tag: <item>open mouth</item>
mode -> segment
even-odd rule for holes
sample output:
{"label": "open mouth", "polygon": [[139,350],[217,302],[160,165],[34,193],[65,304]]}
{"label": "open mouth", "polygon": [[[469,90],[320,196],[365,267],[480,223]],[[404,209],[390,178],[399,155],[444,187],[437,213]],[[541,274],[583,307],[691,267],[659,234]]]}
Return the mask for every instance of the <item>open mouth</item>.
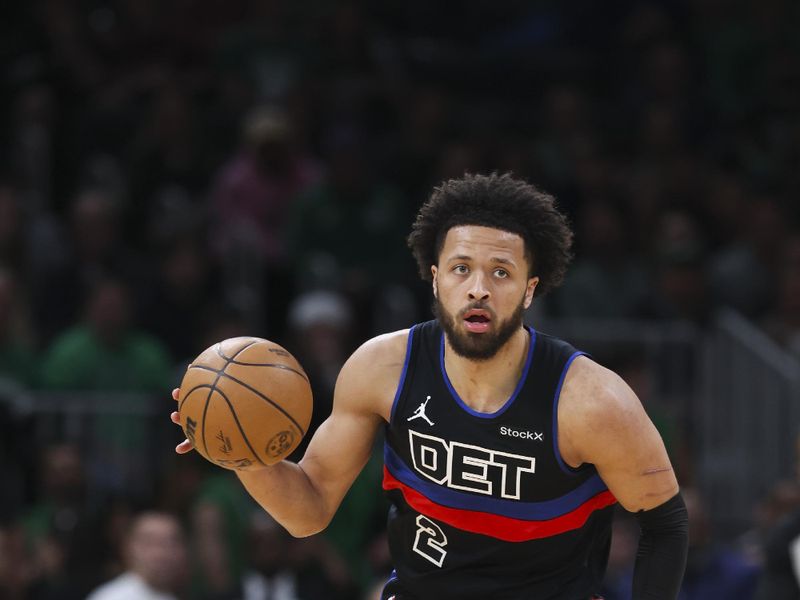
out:
{"label": "open mouth", "polygon": [[488,330],[491,320],[489,313],[483,310],[468,310],[464,316],[464,322],[468,331],[475,333],[482,333]]}
{"label": "open mouth", "polygon": [[489,322],[489,319],[484,316],[478,315],[469,316],[466,320],[473,323]]}

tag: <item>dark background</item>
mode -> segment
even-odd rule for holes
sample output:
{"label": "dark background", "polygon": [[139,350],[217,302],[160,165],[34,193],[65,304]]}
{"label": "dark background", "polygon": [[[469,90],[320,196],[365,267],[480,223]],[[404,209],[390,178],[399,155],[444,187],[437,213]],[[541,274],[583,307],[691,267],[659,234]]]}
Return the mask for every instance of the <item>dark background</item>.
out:
{"label": "dark background", "polygon": [[[751,597],[769,576],[771,532],[800,505],[794,471],[794,417],[768,400],[780,392],[796,405],[800,333],[800,5],[790,0],[733,1],[383,2],[156,0],[99,1],[37,0],[4,3],[0,10],[0,461],[0,598],[75,598],[121,571],[124,524],[141,508],[158,507],[180,515],[190,550],[186,577],[176,583],[185,598],[231,598],[246,571],[303,573],[300,598],[359,597],[388,574],[378,452],[327,534],[298,543],[270,530],[279,557],[255,557],[253,507],[232,476],[193,457],[172,456],[180,433],[169,423],[170,393],[190,360],[214,341],[235,335],[258,335],[283,343],[307,367],[315,387],[315,425],[324,419],[337,370],[350,351],[367,337],[429,318],[429,290],[419,280],[404,241],[415,212],[436,182],[468,172],[512,171],[554,195],[576,229],[576,261],[563,289],[536,301],[529,321],[557,333],[569,331],[633,384],[664,437],[682,484],[696,507],[686,598]],[[748,467],[754,473],[779,464],[758,482],[733,474],[736,489],[749,490],[735,513],[727,514],[704,473],[725,473],[707,459],[716,442],[695,416],[721,410],[732,418],[723,433],[766,411],[773,420],[753,447],[778,437],[783,449]],[[721,313],[743,349],[756,349],[775,389],[758,384],[727,414],[728,399],[745,393],[738,384],[721,393],[721,383],[748,372],[757,359],[716,368],[703,349],[719,337]],[[606,597],[624,598],[636,531],[621,514]],[[774,557],[795,596],[785,543],[779,542]]]}

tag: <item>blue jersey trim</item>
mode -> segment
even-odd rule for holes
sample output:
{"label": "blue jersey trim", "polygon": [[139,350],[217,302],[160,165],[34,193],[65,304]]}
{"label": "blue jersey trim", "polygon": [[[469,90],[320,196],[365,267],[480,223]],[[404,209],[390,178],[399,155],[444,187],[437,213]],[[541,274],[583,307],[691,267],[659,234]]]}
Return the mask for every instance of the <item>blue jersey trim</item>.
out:
{"label": "blue jersey trim", "polygon": [[578,508],[588,500],[608,489],[597,473],[573,490],[556,499],[538,502],[524,502],[471,494],[447,488],[433,482],[422,479],[412,471],[386,442],[384,446],[384,459],[386,467],[396,479],[438,504],[457,509],[486,512],[522,520],[547,520],[562,516]]}
{"label": "blue jersey trim", "polygon": [[558,406],[562,387],[567,373],[572,363],[577,357],[586,355],[586,353],[579,351],[575,351],[569,358],[564,366],[554,395],[552,419],[553,419],[552,427],[553,451],[560,469],[565,473],[569,475],[577,475],[582,467],[574,468],[566,464],[561,455],[558,442]]}
{"label": "blue jersey trim", "polygon": [[465,403],[454,388],[446,372],[444,359],[445,343],[445,336],[444,331],[441,336],[440,351],[440,366],[444,381],[453,398],[462,409],[471,415],[479,418],[490,419],[499,417],[511,407],[519,394],[526,380],[531,365],[537,338],[536,332],[532,327],[525,326],[529,333],[530,337],[530,343],[526,360],[522,373],[517,383],[515,390],[503,406],[496,411],[491,413],[486,413],[474,410]]}
{"label": "blue jersey trim", "polygon": [[386,589],[391,583],[398,580],[397,573],[394,568],[384,584],[381,594],[382,599],[385,597]]}
{"label": "blue jersey trim", "polygon": [[406,352],[403,366],[390,412],[390,423],[394,421],[395,412],[404,384],[411,354],[413,337],[417,325],[415,325],[409,329]]}

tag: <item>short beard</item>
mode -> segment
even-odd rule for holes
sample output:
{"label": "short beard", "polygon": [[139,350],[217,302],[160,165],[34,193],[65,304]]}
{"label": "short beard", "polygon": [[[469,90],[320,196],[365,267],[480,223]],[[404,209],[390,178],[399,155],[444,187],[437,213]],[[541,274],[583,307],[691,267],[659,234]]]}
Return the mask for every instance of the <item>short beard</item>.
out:
{"label": "short beard", "polygon": [[[434,315],[445,333],[450,346],[458,356],[475,361],[485,361],[494,357],[499,351],[523,325],[524,298],[509,318],[499,323],[496,331],[478,334],[468,332],[462,333],[457,328],[457,323],[460,317],[454,316],[447,312],[437,297],[435,297],[433,307]],[[476,309],[486,309],[481,303],[473,303],[460,314],[464,315],[466,311]]]}

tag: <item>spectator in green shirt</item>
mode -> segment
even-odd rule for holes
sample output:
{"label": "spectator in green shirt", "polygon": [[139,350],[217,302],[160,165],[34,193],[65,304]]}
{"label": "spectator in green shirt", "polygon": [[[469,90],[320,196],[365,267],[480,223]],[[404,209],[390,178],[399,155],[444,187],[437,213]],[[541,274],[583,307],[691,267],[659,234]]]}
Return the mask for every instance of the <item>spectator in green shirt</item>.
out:
{"label": "spectator in green shirt", "polygon": [[120,392],[158,392],[171,384],[173,379],[168,354],[158,340],[136,329],[131,321],[131,297],[126,284],[119,280],[107,279],[97,283],[92,290],[87,301],[84,320],[67,330],[54,340],[45,357],[42,378],[47,389],[66,390]]}
{"label": "spectator in green shirt", "polygon": [[[90,438],[86,441],[91,449],[93,480],[102,487],[118,491],[138,491],[136,485],[147,485],[153,474],[147,470],[151,449],[155,446],[154,429],[148,426],[149,394],[160,392],[172,383],[173,375],[168,354],[159,341],[137,330],[131,320],[131,298],[127,285],[120,280],[106,279],[98,282],[92,289],[87,301],[84,320],[67,330],[54,340],[43,361],[42,378],[45,389],[55,392],[82,392],[74,396],[76,400],[96,399],[89,413],[94,415]],[[64,406],[64,412],[77,411],[76,407]]]}

